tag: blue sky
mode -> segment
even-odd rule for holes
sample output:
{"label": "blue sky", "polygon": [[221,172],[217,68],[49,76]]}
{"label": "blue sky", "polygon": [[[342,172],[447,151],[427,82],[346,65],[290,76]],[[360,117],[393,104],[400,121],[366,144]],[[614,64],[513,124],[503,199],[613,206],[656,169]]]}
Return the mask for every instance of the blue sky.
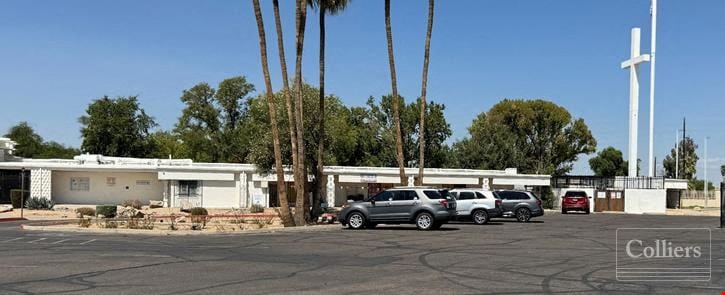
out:
{"label": "blue sky", "polygon": [[[258,42],[251,1],[192,1],[188,0],[120,1],[66,0],[62,1],[2,0],[0,10],[0,131],[20,121],[29,121],[43,137],[77,147],[80,143],[78,118],[91,100],[105,95],[114,96],[138,95],[143,106],[165,128],[171,128],[182,108],[180,92],[203,80],[215,85],[224,78],[243,74],[261,90],[263,86],[258,53]],[[628,72],[618,66],[629,54],[630,27],[642,26],[642,51],[649,51],[649,0],[549,0],[438,0],[436,14],[432,43],[428,98],[445,104],[455,139],[465,137],[471,120],[503,98],[545,98],[566,107],[576,117],[584,117],[598,141],[600,149],[610,145],[627,152]],[[714,181],[719,174],[719,165],[725,162],[725,74],[725,39],[720,37],[725,30],[725,2],[716,0],[681,1],[660,0],[658,32],[655,151],[659,162],[674,144],[676,131],[684,115],[688,117],[688,132],[701,147],[704,136],[710,136],[708,173]],[[328,18],[327,76],[326,89],[352,105],[362,105],[370,94],[377,97],[390,92],[384,30],[383,0],[355,0],[344,14]],[[409,99],[419,96],[427,0],[394,0],[392,7],[394,38],[400,93]],[[303,71],[307,82],[317,84],[318,33],[315,12],[309,14]],[[649,73],[648,63],[642,67],[639,156],[646,168]],[[293,0],[281,0],[289,65],[293,65]],[[271,1],[261,0],[272,57],[277,57]],[[269,60],[275,89],[280,87],[278,59]],[[575,166],[574,173],[589,173],[585,156]],[[704,161],[699,162],[698,175],[702,175]]]}

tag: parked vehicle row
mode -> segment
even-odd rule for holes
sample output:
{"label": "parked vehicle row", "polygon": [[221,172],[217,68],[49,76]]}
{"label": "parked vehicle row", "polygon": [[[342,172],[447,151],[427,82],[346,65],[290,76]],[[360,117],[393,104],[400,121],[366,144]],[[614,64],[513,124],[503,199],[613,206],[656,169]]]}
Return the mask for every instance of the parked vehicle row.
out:
{"label": "parked vehicle row", "polygon": [[338,217],[342,225],[353,229],[374,228],[379,224],[415,224],[419,230],[436,229],[453,220],[470,220],[477,224],[487,224],[491,218],[504,217],[512,217],[521,222],[528,222],[532,217],[542,216],[544,212],[541,200],[531,192],[510,190],[492,191],[469,189],[455,189],[450,191],[431,187],[400,187],[387,190],[359,201],[349,201],[343,208]]}

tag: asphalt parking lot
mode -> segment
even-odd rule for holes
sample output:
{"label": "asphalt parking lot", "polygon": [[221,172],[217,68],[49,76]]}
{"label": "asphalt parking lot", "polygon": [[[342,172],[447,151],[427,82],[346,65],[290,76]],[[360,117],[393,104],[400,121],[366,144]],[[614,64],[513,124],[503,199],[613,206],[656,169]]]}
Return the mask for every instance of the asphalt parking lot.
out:
{"label": "asphalt parking lot", "polygon": [[[717,227],[719,219],[710,217],[655,216],[607,214],[547,214],[526,224],[496,218],[489,225],[449,224],[438,231],[422,232],[411,226],[382,226],[374,230],[350,230],[337,228],[315,231],[213,236],[134,236],[37,232],[22,231],[15,222],[0,223],[0,294],[258,294],[338,293],[393,294],[634,294],[719,294],[724,291],[725,235]],[[615,231],[624,227],[687,228],[712,228],[712,279],[708,282],[618,282],[615,277]]]}

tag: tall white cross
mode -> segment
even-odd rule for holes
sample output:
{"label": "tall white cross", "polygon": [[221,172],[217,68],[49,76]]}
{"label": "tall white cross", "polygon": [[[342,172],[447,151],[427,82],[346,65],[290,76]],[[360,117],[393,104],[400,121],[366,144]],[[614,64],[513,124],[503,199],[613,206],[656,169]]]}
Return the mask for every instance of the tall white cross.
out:
{"label": "tall white cross", "polygon": [[650,60],[650,56],[647,54],[640,55],[640,28],[634,27],[631,32],[631,54],[629,59],[621,63],[621,68],[624,69],[629,68],[630,72],[630,89],[629,93],[630,99],[629,126],[629,139],[628,162],[628,176],[633,177],[637,176],[637,152],[638,130],[639,94],[639,85],[638,68],[639,64]]}

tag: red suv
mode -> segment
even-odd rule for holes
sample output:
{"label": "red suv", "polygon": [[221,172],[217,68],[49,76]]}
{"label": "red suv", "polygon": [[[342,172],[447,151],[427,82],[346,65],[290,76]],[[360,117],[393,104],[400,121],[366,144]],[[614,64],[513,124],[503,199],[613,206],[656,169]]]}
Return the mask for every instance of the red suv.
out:
{"label": "red suv", "polygon": [[561,209],[562,207],[562,214],[566,214],[570,211],[574,210],[579,211],[583,211],[587,214],[591,213],[590,212],[589,200],[591,197],[587,196],[586,192],[582,191],[567,191],[562,198]]}

